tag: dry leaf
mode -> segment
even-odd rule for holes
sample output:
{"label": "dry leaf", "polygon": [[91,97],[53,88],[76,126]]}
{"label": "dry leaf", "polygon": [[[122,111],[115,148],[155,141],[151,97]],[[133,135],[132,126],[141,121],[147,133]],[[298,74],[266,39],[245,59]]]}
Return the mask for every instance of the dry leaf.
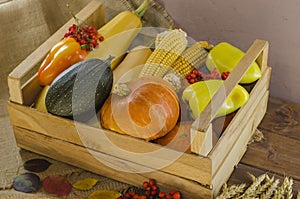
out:
{"label": "dry leaf", "polygon": [[32,159],[25,162],[24,165],[23,165],[26,170],[34,172],[42,172],[48,169],[48,168],[51,164],[50,162],[44,159],[40,159],[38,158],[36,159]]}
{"label": "dry leaf", "polygon": [[62,176],[47,176],[43,181],[43,187],[47,192],[55,194],[58,196],[66,196],[68,195],[72,188],[72,186],[67,179],[66,179]]}
{"label": "dry leaf", "polygon": [[75,188],[79,190],[89,190],[93,188],[97,183],[99,181],[96,179],[90,178],[86,178],[82,180],[79,180],[72,185]]}
{"label": "dry leaf", "polygon": [[105,199],[118,199],[121,195],[122,194],[116,191],[110,190],[98,190],[93,192],[88,196],[88,199],[100,199],[98,198]]}
{"label": "dry leaf", "polygon": [[14,178],[13,183],[13,188],[18,191],[28,193],[37,192],[41,186],[41,182],[39,176],[33,173],[24,173]]}

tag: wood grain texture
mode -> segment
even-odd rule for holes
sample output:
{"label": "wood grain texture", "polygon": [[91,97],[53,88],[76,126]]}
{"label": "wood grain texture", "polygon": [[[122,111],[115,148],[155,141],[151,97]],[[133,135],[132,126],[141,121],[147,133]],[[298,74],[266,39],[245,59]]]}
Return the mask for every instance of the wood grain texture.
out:
{"label": "wood grain texture", "polygon": [[[125,160],[123,160],[107,154],[92,150],[67,142],[57,139],[49,138],[49,137],[38,133],[15,127],[14,130],[18,145],[23,148],[67,163],[96,173],[119,181],[129,183],[136,186],[140,186],[140,183],[146,181],[151,178],[155,179],[160,183],[160,187],[164,190],[176,189],[181,190],[185,197],[191,199],[212,198],[212,190],[202,186],[197,183],[190,180],[166,173],[162,171],[158,171],[143,173],[135,173],[134,171],[136,167],[143,167],[143,165],[138,165],[132,162]],[[109,166],[112,164],[121,168],[133,168],[132,172],[124,172],[124,171],[115,169]],[[37,144],[32,145],[34,142]]]}
{"label": "wood grain texture", "polygon": [[[240,109],[234,117],[217,143],[209,154],[208,156],[211,158],[214,163],[212,169],[214,174],[222,164],[224,160],[231,151],[231,149],[237,141],[243,129],[243,126],[250,120],[253,115],[255,111],[260,113],[261,117],[257,117],[255,123],[253,123],[253,127],[257,127],[264,114],[264,113],[257,109],[256,108],[261,102],[265,93],[268,89],[268,83],[270,78],[271,70],[270,68],[263,73],[263,77],[258,81],[256,85],[253,89],[250,95],[251,96],[247,104],[240,108]],[[267,107],[262,107],[265,108]],[[261,109],[264,110],[266,109]]]}
{"label": "wood grain texture", "polygon": [[[216,191],[221,189],[222,185],[222,181],[223,182],[227,181],[234,168],[238,163],[243,156],[243,155],[246,151],[248,142],[256,130],[257,125],[256,122],[261,120],[266,110],[269,94],[268,90],[259,101],[260,101],[259,105],[257,106],[254,105],[255,109],[252,113],[247,113],[252,115],[251,116],[247,121],[246,123],[241,124],[242,129],[240,132],[238,139],[231,149],[231,153],[227,154],[221,165],[219,167],[217,171],[213,175],[213,183],[212,183],[215,187]],[[217,195],[217,192],[214,192],[214,195]],[[213,163],[215,162],[217,161],[213,161]]]}
{"label": "wood grain texture", "polygon": [[261,130],[264,130],[293,139],[300,140],[300,134],[299,136],[300,128],[300,108],[299,104],[282,100],[275,98],[270,98],[268,106],[268,110],[260,127]]}
{"label": "wood grain texture", "polygon": [[[94,127],[79,123],[75,124],[74,121],[55,116],[47,113],[44,113],[35,109],[14,103],[8,101],[8,109],[12,125],[20,127],[52,137],[53,139],[57,139],[94,149],[110,155],[135,162],[142,165],[148,164],[152,168],[158,167],[163,162],[168,162],[172,163],[161,169],[165,172],[197,181],[202,184],[211,185],[211,160],[208,158],[198,156],[194,154],[181,153],[165,147],[139,139]],[[132,153],[136,152],[141,154],[159,151],[161,152],[155,156],[152,156],[151,159],[147,159],[147,156],[138,158],[122,153],[122,150],[126,152]],[[173,163],[173,158],[176,158]],[[109,145],[111,141],[113,144]]]}
{"label": "wood grain texture", "polygon": [[245,164],[250,165],[257,168],[268,170],[272,172],[277,173],[282,175],[293,176],[293,179],[300,180],[300,152],[299,148],[300,144],[300,140],[291,138],[273,133],[266,130],[262,130],[265,137],[261,143],[254,143],[249,146],[247,152],[242,159],[241,162]]}
{"label": "wood grain texture", "polygon": [[259,127],[265,137],[261,143],[254,143],[249,146],[248,150],[241,161],[241,162],[253,167],[263,169],[284,176],[290,176],[299,181],[300,177],[299,171],[300,169],[300,152],[299,148],[300,140],[300,119],[299,115],[300,111],[300,105],[298,104],[274,98],[270,98],[266,115]]}
{"label": "wood grain texture", "polygon": [[299,148],[300,140],[299,121],[300,104],[295,103],[270,97],[268,102],[268,106],[266,114],[258,128],[263,132],[265,138],[260,142],[250,143],[245,154],[233,172],[228,181],[228,185],[246,183],[250,184],[251,180],[248,173],[258,176],[264,173],[268,173],[269,175],[280,179],[281,184],[285,176],[293,178],[293,191],[295,196],[300,189],[300,177],[299,173],[300,169],[300,153]]}

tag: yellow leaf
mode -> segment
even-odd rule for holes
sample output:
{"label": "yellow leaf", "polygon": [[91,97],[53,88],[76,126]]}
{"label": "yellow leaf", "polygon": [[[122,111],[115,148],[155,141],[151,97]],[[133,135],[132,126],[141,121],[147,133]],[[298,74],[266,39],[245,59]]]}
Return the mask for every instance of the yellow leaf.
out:
{"label": "yellow leaf", "polygon": [[88,197],[88,199],[100,199],[98,198],[105,199],[116,199],[121,196],[121,193],[117,192],[118,191],[108,190],[99,190],[92,192]]}
{"label": "yellow leaf", "polygon": [[86,178],[82,180],[79,180],[72,185],[75,188],[79,190],[89,190],[93,188],[96,184],[99,181],[96,179],[90,178]]}

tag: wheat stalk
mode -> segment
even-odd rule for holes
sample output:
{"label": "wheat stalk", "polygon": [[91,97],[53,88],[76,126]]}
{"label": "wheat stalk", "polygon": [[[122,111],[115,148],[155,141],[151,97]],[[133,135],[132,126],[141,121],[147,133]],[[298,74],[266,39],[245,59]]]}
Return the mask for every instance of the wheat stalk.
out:
{"label": "wheat stalk", "polygon": [[284,181],[280,187],[276,189],[275,194],[274,192],[274,197],[272,198],[276,199],[279,199],[284,198],[286,187],[287,189],[287,183],[288,179],[286,178],[285,177]]}
{"label": "wheat stalk", "polygon": [[254,133],[248,143],[249,144],[253,143],[254,142],[260,142],[264,139],[264,135],[260,130],[256,129]]}
{"label": "wheat stalk", "polygon": [[222,187],[222,191],[221,192],[216,198],[217,199],[225,199],[226,197],[226,195],[228,191],[228,186],[226,182]]}
{"label": "wheat stalk", "polygon": [[290,199],[293,197],[293,189],[292,191],[293,179],[291,178],[285,177],[283,182],[281,186],[276,190],[274,195],[274,199],[279,199],[283,198]]}
{"label": "wheat stalk", "polygon": [[274,177],[270,178],[267,174],[266,176],[265,183],[261,184],[255,192],[254,197],[259,196],[267,191],[274,181],[275,180]]}
{"label": "wheat stalk", "polygon": [[291,177],[288,181],[288,183],[286,191],[286,198],[288,199],[292,199],[293,197],[293,189],[292,188],[293,184],[293,180]]}
{"label": "wheat stalk", "polygon": [[262,182],[266,178],[266,174],[262,174],[262,175],[257,178],[256,178],[252,175],[250,175],[252,179],[253,182],[244,193],[245,194],[243,194],[238,198],[253,198],[253,196],[254,196],[257,189]]}
{"label": "wheat stalk", "polygon": [[261,199],[270,199],[272,196],[274,192],[277,188],[280,181],[278,180],[280,179],[276,179],[270,186],[266,191],[266,192],[261,195],[260,198]]}
{"label": "wheat stalk", "polygon": [[[249,174],[252,181],[252,184],[244,191],[246,184],[235,185],[229,186],[225,183],[222,188],[221,194],[215,198],[217,199],[254,199],[293,199],[293,179],[289,177],[285,177],[281,186],[279,188],[278,186],[281,180],[277,179],[275,180],[274,175],[271,179],[266,173],[256,178],[253,174]],[[300,193],[299,191],[296,198],[300,199]]]}
{"label": "wheat stalk", "polygon": [[237,197],[244,192],[244,189],[246,185],[247,184],[233,185],[228,188],[227,184],[225,183],[222,188],[222,192],[221,193],[216,199],[227,199]]}

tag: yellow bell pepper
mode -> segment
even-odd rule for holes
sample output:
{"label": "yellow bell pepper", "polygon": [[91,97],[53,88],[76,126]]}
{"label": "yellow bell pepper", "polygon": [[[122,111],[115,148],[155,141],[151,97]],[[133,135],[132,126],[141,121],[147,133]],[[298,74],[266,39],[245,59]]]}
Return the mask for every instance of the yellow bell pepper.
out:
{"label": "yellow bell pepper", "polygon": [[[206,60],[206,64],[207,68],[211,71],[215,68],[217,68],[218,69],[220,73],[225,72],[231,72],[242,58],[245,54],[245,53],[236,47],[226,42],[222,42],[213,47],[210,51],[208,55]],[[254,62],[242,78],[240,82],[240,83],[244,83],[246,84],[255,82],[257,80],[261,77],[261,72],[260,68],[256,62]]]}
{"label": "yellow bell pepper", "polygon": [[[191,112],[192,119],[196,119],[198,117],[208,104],[217,91],[223,83],[223,80],[208,80],[206,81],[200,81],[190,85],[184,89],[182,96],[183,101],[187,104]],[[223,116],[231,113],[237,110],[247,102],[249,98],[249,94],[245,88],[239,85],[238,84],[227,98],[225,102],[219,110],[216,116],[217,117]]]}

